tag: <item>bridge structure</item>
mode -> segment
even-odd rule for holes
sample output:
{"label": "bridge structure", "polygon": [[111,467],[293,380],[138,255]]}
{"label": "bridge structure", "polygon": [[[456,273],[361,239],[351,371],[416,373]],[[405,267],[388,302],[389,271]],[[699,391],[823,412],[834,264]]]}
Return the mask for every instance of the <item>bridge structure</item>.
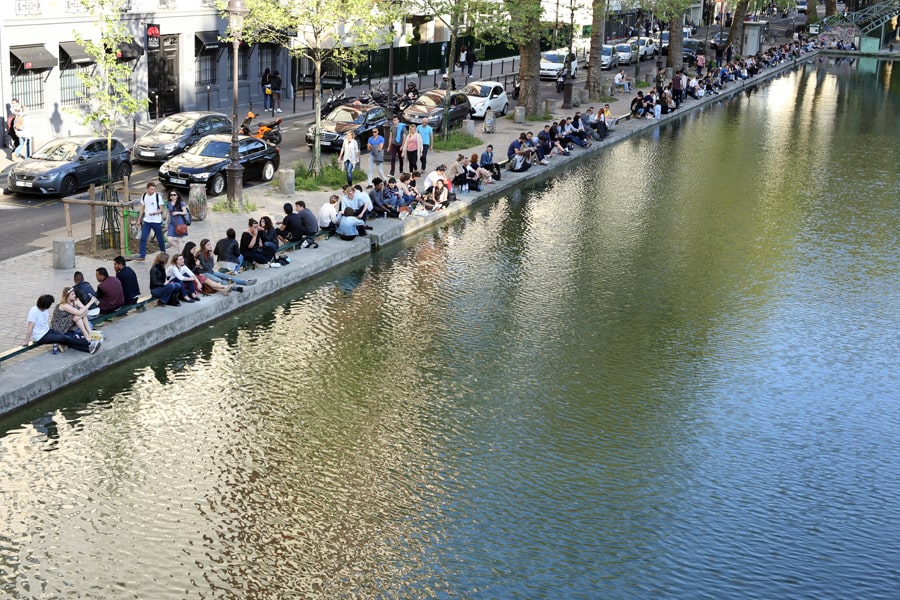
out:
{"label": "bridge structure", "polygon": [[900,20],[900,0],[888,0],[881,3],[867,7],[857,11],[833,15],[824,19],[818,23],[820,34],[854,28],[861,41],[859,50],[866,51],[877,51],[885,44],[898,38],[898,20]]}

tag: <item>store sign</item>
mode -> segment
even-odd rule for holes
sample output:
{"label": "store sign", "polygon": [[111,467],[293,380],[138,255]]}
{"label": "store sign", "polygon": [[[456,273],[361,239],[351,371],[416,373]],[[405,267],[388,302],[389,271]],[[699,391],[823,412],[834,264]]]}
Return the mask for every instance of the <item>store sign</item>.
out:
{"label": "store sign", "polygon": [[148,51],[153,50],[158,50],[160,46],[160,26],[157,24],[148,24],[146,28],[146,39],[147,37],[146,47]]}

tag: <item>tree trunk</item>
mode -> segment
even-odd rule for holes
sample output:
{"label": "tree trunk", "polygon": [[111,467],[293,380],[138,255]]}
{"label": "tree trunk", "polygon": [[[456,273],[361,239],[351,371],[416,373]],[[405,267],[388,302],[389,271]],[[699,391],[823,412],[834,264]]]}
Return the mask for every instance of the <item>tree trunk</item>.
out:
{"label": "tree trunk", "polygon": [[538,116],[544,114],[541,105],[541,97],[539,73],[540,61],[540,33],[536,31],[532,33],[531,40],[526,44],[519,44],[520,64],[520,76],[521,86],[519,106],[524,106],[527,116]]}
{"label": "tree trunk", "polygon": [[741,56],[743,52],[743,40],[744,24],[750,0],[740,0],[736,7],[731,28],[729,32],[729,45],[733,46],[733,57]]}
{"label": "tree trunk", "polygon": [[[825,16],[826,18],[837,14],[837,4],[836,0],[825,0]],[[808,11],[817,11],[817,4],[813,2],[812,6],[808,6]]]}
{"label": "tree trunk", "polygon": [[592,100],[599,101],[605,94],[602,89],[602,71],[601,67],[602,47],[605,36],[605,21],[607,6],[606,0],[593,0],[592,29],[590,48],[590,60],[585,87],[589,92],[589,96]]}
{"label": "tree trunk", "polygon": [[314,57],[313,63],[314,69],[314,104],[315,132],[313,148],[312,147],[313,154],[312,173],[317,178],[321,173],[321,118],[322,96],[322,80],[321,75],[323,58],[320,51],[317,50],[312,53]]}
{"label": "tree trunk", "polygon": [[683,66],[683,18],[680,14],[676,17],[672,17],[668,23],[669,31],[669,43],[667,61],[667,66],[677,72]]}

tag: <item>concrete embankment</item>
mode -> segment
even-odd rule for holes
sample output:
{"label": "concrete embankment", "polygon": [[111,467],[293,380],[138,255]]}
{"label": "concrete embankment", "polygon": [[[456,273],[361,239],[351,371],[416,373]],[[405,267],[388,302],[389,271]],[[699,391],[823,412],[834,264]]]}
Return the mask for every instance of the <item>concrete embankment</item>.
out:
{"label": "concrete embankment", "polygon": [[[559,174],[579,162],[595,157],[607,147],[619,141],[657,127],[662,123],[679,119],[697,108],[713,105],[813,58],[815,52],[768,70],[749,80],[732,84],[721,94],[687,102],[681,109],[659,120],[625,120],[617,126],[613,135],[587,149],[576,148],[571,157],[554,157],[548,166],[534,168],[522,174],[504,171],[502,181],[486,187],[484,191],[463,196],[446,210],[424,216],[411,216],[405,220],[379,219],[372,221],[373,230],[368,237],[346,242],[335,237],[321,242],[319,249],[290,252],[292,263],[282,269],[258,269],[244,275],[257,278],[259,282],[227,297],[216,295],[207,297],[201,302],[175,308],[150,306],[143,312],[135,312],[103,326],[105,340],[99,352],[90,355],[70,350],[60,355],[52,355],[47,346],[36,349],[0,364],[0,414],[8,413],[114,365],[133,359],[143,352],[240,310],[248,304],[274,295],[286,287],[312,278],[338,266],[367,256],[373,248],[397,242],[465,214],[473,207],[503,196],[515,187]],[[35,290],[28,306],[42,293],[55,293],[71,280],[71,271],[56,273],[43,268],[52,261],[48,250],[3,262],[7,273],[17,273],[30,280],[28,290]],[[331,193],[281,195],[269,186],[258,186],[245,191],[246,202],[255,205],[254,218],[265,214],[280,218],[282,203],[303,199],[315,212]],[[202,237],[218,240],[228,226],[240,231],[245,227],[247,215],[212,213],[206,221],[192,224],[190,239],[198,243]],[[516,124],[510,119],[498,119],[496,133],[477,135],[495,147],[495,156],[502,157],[508,145],[521,130],[538,130],[542,123]],[[97,266],[112,266],[86,257],[78,257],[78,267],[90,280]],[[429,168],[454,160],[457,152],[442,152],[429,155]],[[151,256],[146,263],[133,263],[144,289]],[[627,113],[630,96],[622,99],[613,110],[617,114]],[[19,307],[16,317],[24,335],[24,317],[28,308]],[[557,119],[576,110],[557,110]],[[483,151],[483,144],[467,153]]]}

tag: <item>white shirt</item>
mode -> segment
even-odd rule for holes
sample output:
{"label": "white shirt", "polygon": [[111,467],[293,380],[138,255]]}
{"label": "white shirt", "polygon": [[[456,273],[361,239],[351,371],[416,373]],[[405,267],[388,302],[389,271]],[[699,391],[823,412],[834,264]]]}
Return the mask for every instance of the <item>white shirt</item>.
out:
{"label": "white shirt", "polygon": [[330,202],[326,202],[320,209],[318,213],[318,217],[319,227],[324,229],[334,223],[338,222],[336,206]]}
{"label": "white shirt", "polygon": [[32,306],[29,311],[27,318],[27,322],[33,322],[34,326],[32,330],[31,340],[35,342],[39,341],[49,330],[49,310],[41,310],[36,306]]}
{"label": "white shirt", "polygon": [[142,202],[144,210],[143,216],[143,220],[149,223],[162,223],[162,208],[166,205],[158,192],[151,194],[144,193],[142,196]]}
{"label": "white shirt", "polygon": [[434,186],[436,181],[444,178],[438,171],[434,170],[427,175],[425,179],[425,184],[424,188],[427,189]]}

